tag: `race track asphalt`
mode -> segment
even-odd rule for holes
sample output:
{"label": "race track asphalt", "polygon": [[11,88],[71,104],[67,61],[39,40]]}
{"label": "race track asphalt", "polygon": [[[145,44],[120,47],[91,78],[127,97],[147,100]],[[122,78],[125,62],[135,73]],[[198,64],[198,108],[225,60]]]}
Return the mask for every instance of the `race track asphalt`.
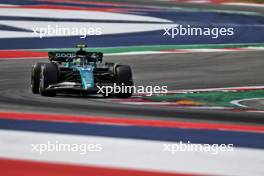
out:
{"label": "race track asphalt", "polygon": [[[139,118],[175,120],[198,121],[229,123],[239,123],[264,124],[264,119],[263,114],[235,111],[223,110],[209,110],[167,107],[128,105],[115,103],[110,103],[99,97],[92,97],[68,96],[62,95],[55,97],[43,97],[31,93],[30,86],[30,72],[32,64],[49,60],[45,59],[32,59],[30,60],[23,59],[19,60],[0,60],[0,109],[5,111],[9,110],[54,113],[90,115],[114,117]],[[204,53],[172,54],[143,55],[127,56],[106,56],[105,61],[121,62],[132,66],[134,76],[135,84],[144,86],[153,85],[167,85],[169,90],[189,89],[198,88],[211,88],[237,86],[254,86],[263,85],[264,77],[263,67],[264,61],[263,59],[264,51],[248,52],[226,52]]]}

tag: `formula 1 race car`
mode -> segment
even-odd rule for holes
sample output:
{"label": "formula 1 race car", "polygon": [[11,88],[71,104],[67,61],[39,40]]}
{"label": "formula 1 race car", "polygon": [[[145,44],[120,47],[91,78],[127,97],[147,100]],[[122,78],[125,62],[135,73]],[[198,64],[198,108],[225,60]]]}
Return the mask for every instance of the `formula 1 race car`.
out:
{"label": "formula 1 race car", "polygon": [[[31,77],[31,88],[33,93],[36,94],[40,93],[43,96],[54,96],[58,93],[75,93],[84,95],[98,93],[99,87],[106,87],[115,85],[124,86],[133,86],[132,72],[130,66],[126,65],[121,65],[116,63],[112,63],[102,62],[103,57],[103,53],[99,52],[88,52],[83,49],[87,45],[77,45],[78,49],[79,48],[77,52],[66,52],[62,51],[56,52],[49,52],[48,54],[50,63],[37,63],[32,66]],[[120,92],[122,93],[110,94],[119,98],[128,98],[133,94],[130,92]],[[105,96],[105,93],[101,93]]]}

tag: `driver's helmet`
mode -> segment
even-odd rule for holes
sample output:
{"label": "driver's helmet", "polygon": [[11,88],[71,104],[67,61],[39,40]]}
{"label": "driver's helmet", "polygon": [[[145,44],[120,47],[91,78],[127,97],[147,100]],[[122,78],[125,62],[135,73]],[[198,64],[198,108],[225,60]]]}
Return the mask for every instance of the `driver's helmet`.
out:
{"label": "driver's helmet", "polygon": [[74,59],[73,62],[74,65],[79,66],[81,65],[81,58],[78,57]]}
{"label": "driver's helmet", "polygon": [[73,61],[73,64],[77,66],[81,66],[89,64],[87,62],[87,61],[84,56],[79,56],[81,55],[77,56],[76,57]]}

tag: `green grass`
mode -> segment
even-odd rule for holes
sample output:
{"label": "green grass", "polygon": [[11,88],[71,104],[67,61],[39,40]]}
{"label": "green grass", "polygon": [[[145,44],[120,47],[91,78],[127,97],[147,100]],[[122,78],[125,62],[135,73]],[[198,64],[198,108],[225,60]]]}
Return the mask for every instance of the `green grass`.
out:
{"label": "green grass", "polygon": [[[140,52],[147,51],[158,51],[165,50],[184,49],[220,49],[227,48],[254,47],[264,47],[264,43],[255,43],[249,44],[251,43],[247,44],[212,44],[192,45],[155,45],[137,46],[117,47],[109,47],[93,48],[89,48],[89,47],[85,50],[90,51],[99,51],[105,53],[116,53],[129,52],[142,51]],[[47,49],[33,50],[36,51],[77,51],[77,48],[49,48],[51,49]]]}
{"label": "green grass", "polygon": [[149,100],[160,102],[162,101],[169,102],[173,102],[183,100],[190,100],[200,102],[207,106],[215,106],[234,107],[238,107],[230,103],[230,101],[243,99],[254,98],[264,98],[264,90],[256,90],[254,91],[249,91],[229,92],[212,92],[196,93],[178,94],[160,95],[149,97],[144,97],[144,99]]}

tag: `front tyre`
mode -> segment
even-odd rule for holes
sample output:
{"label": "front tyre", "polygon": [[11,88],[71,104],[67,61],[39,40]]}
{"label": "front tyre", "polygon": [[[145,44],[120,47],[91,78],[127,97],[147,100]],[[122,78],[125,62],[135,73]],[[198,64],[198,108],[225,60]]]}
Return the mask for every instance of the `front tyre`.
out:
{"label": "front tyre", "polygon": [[40,78],[41,66],[45,63],[36,63],[36,64],[32,66],[31,73],[31,89],[33,94],[38,94],[39,92]]}
{"label": "front tyre", "polygon": [[56,92],[52,90],[49,90],[47,89],[49,85],[56,84],[58,81],[58,70],[56,65],[49,63],[41,66],[40,81],[39,87],[39,91],[42,96],[56,96]]}
{"label": "front tyre", "polygon": [[[116,70],[115,74],[115,78],[117,85],[122,86],[122,85],[127,86],[133,86],[133,82],[132,73],[131,67],[127,65],[117,65],[115,69],[116,69],[115,72]],[[123,93],[120,93],[116,94],[116,97],[121,98],[128,98],[132,96],[132,92],[127,92]]]}

